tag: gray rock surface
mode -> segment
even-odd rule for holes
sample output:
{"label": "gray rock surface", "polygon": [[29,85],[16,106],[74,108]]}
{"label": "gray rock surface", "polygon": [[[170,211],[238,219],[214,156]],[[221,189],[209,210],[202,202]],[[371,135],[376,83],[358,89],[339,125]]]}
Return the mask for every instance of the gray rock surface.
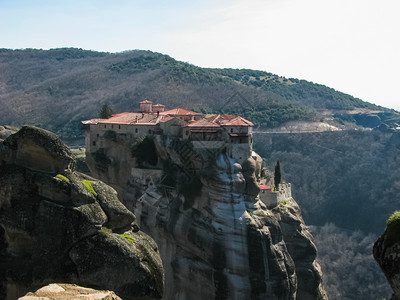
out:
{"label": "gray rock surface", "polygon": [[163,269],[157,246],[151,238],[137,229],[132,230],[135,217],[118,199],[115,190],[100,181],[74,171],[75,164],[67,147],[52,133],[33,127],[24,127],[17,133],[8,137],[0,145],[0,238],[0,299],[15,299],[30,290],[48,283],[60,281],[115,291],[125,299],[160,299],[163,292]]}
{"label": "gray rock surface", "polygon": [[115,292],[109,291],[104,291],[87,288],[79,286],[72,284],[50,284],[43,287],[34,292],[29,292],[24,296],[17,299],[20,300],[70,300],[74,299],[89,300],[123,300],[114,293]]}
{"label": "gray rock surface", "polygon": [[328,299],[321,285],[321,271],[315,257],[316,251],[312,238],[303,221],[299,208],[292,198],[288,209],[278,208],[274,211],[266,208],[258,198],[259,189],[257,181],[261,173],[262,160],[256,153],[241,165],[226,156],[223,152],[202,150],[197,152],[185,144],[167,137],[154,138],[159,164],[150,168],[140,168],[135,162],[135,158],[122,161],[127,162],[124,166],[120,157],[125,157],[130,154],[129,145],[120,143],[117,148],[114,141],[105,141],[104,152],[108,158],[107,168],[99,167],[93,154],[87,153],[89,167],[94,174],[115,187],[123,198],[126,206],[134,209],[139,227],[154,238],[159,246],[166,276],[164,299]]}
{"label": "gray rock surface", "polygon": [[322,285],[322,271],[316,259],[317,254],[317,250],[310,232],[304,222],[302,217],[300,208],[296,202],[291,198],[287,203],[282,203],[272,210],[280,225],[285,243],[287,247],[288,251],[294,262],[297,279],[297,299],[323,299],[327,297]]}
{"label": "gray rock surface", "polygon": [[400,299],[400,212],[396,212],[398,218],[394,218],[387,226],[385,231],[378,239],[375,243],[373,249],[373,256],[380,266],[393,290],[393,294],[391,300],[396,300]]}

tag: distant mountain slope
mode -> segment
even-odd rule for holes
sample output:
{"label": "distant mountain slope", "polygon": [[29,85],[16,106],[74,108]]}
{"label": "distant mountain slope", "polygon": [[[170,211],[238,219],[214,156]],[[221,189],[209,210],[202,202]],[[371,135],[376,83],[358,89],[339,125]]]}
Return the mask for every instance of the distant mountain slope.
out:
{"label": "distant mountain slope", "polygon": [[357,99],[324,86],[297,79],[288,79],[265,72],[249,70],[217,69],[208,69],[177,61],[167,55],[139,50],[113,54],[69,48],[47,50],[37,50],[33,49],[19,50],[0,49],[0,123],[13,125],[34,124],[58,133],[65,139],[81,138],[80,120],[95,117],[103,103],[107,103],[117,112],[137,110],[139,101],[147,98],[171,107],[178,106],[195,110],[203,113],[218,112],[241,114],[250,119],[259,127],[276,127],[288,121],[299,120],[321,120],[320,110],[331,110],[330,115],[340,109],[338,121],[356,122],[356,118],[342,111],[360,108],[381,111],[385,116],[382,120],[390,118],[395,123],[400,117],[393,111]]}

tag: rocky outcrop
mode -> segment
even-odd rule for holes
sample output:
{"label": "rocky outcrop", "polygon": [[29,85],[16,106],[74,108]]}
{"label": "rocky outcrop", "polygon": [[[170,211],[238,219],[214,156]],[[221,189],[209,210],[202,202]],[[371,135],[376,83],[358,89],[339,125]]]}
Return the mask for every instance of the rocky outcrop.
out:
{"label": "rocky outcrop", "polygon": [[400,211],[397,211],[389,218],[387,223],[387,227],[385,231],[378,239],[375,243],[373,249],[373,256],[380,266],[391,286],[394,292],[392,296],[391,300],[396,300],[400,299]]}
{"label": "rocky outcrop", "polygon": [[275,208],[271,210],[279,222],[283,237],[289,253],[294,262],[297,279],[297,299],[325,299],[327,297],[322,285],[321,270],[320,266],[316,260],[317,250],[310,232],[304,222],[302,217],[300,208],[296,202],[292,198],[281,203]]}
{"label": "rocky outcrop", "polygon": [[53,173],[61,172],[64,170],[70,170],[75,169],[75,162],[69,149],[55,134],[44,130],[38,130],[37,128],[29,126],[24,126],[21,130],[7,138],[3,143],[3,148],[0,155],[0,161],[4,164],[13,164],[38,171]]}
{"label": "rocky outcrop", "polygon": [[3,125],[2,127],[0,124],[0,142],[1,142],[8,137],[14,133],[15,133],[20,129],[12,126]]}
{"label": "rocky outcrop", "polygon": [[[222,150],[195,149],[188,143],[166,137],[154,137],[154,143],[158,158],[158,163],[141,169],[137,164],[125,164],[124,176],[119,177],[112,165],[123,166],[117,157],[125,157],[129,150],[128,146],[124,153],[114,154],[116,147],[106,147],[104,151],[110,163],[104,172],[94,164],[89,163],[90,169],[105,181],[120,182],[119,190],[123,193],[126,205],[133,208],[137,217],[136,221],[140,228],[154,238],[159,246],[166,276],[166,288],[163,299],[327,299],[324,291],[321,286],[321,274],[319,266],[315,259],[316,250],[311,237],[301,217],[300,210],[292,198],[283,208],[269,209],[259,200],[259,189],[257,181],[261,175],[262,159],[255,153],[241,165],[232,160]],[[93,155],[88,152],[89,162],[94,160]]]}
{"label": "rocky outcrop", "polygon": [[24,296],[17,299],[20,300],[69,300],[73,299],[90,300],[123,300],[114,293],[115,292],[109,291],[104,291],[96,290],[79,286],[72,284],[50,284],[43,287],[34,292],[29,292]]}
{"label": "rocky outcrop", "polygon": [[151,299],[161,298],[163,291],[163,269],[156,243],[147,235],[137,229],[133,222],[136,217],[118,200],[116,191],[102,182],[75,171],[75,163],[69,150],[54,134],[34,127],[26,126],[0,143],[0,280],[0,299],[15,299],[30,290],[52,282],[66,282],[103,289],[112,290],[125,299],[138,299],[144,297]]}

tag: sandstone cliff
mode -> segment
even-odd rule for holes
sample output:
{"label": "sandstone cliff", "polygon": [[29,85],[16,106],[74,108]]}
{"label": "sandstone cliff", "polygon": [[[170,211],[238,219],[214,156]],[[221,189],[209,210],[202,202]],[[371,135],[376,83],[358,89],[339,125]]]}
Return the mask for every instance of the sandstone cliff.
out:
{"label": "sandstone cliff", "polygon": [[387,227],[385,231],[378,239],[375,243],[373,249],[373,256],[380,266],[385,275],[389,282],[394,292],[391,299],[396,300],[400,299],[400,211],[397,211],[389,218],[387,223]]}
{"label": "sandstone cliff", "polygon": [[132,227],[135,216],[118,200],[116,191],[102,182],[75,171],[75,162],[69,149],[52,133],[33,127],[26,126],[0,143],[0,299],[14,299],[31,290],[52,282],[76,283],[81,285],[112,290],[125,299],[159,299],[163,292],[163,269],[156,243],[144,233]]}
{"label": "sandstone cliff", "polygon": [[70,300],[74,299],[87,300],[123,300],[114,293],[115,292],[109,291],[102,291],[96,290],[89,288],[82,287],[72,284],[50,284],[43,287],[34,292],[29,292],[24,296],[17,299],[20,300]]}
{"label": "sandstone cliff", "polygon": [[146,152],[151,159],[138,161],[138,157],[130,157],[131,150],[128,145],[114,140],[106,140],[100,161],[98,153],[87,153],[87,160],[93,175],[113,184],[123,196],[125,205],[135,211],[140,228],[154,238],[159,246],[166,275],[166,288],[162,299],[327,299],[321,284],[321,273],[316,258],[316,249],[311,236],[303,222],[298,206],[292,198],[273,209],[268,209],[258,196],[260,190],[257,181],[261,173],[262,159],[254,153],[249,159],[240,165],[227,156],[222,149],[194,149],[190,143],[166,137],[154,137],[152,147],[146,146]]}

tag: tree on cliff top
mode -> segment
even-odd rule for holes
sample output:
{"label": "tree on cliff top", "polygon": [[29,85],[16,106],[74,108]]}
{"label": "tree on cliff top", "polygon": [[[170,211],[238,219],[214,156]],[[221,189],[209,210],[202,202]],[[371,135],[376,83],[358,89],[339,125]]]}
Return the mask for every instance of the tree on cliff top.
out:
{"label": "tree on cliff top", "polygon": [[103,119],[107,119],[111,117],[111,116],[115,114],[115,112],[108,104],[104,104],[101,109],[99,113],[99,117]]}
{"label": "tree on cliff top", "polygon": [[277,160],[277,162],[275,166],[274,178],[275,188],[277,190],[279,189],[279,185],[281,181],[281,173],[279,160]]}

